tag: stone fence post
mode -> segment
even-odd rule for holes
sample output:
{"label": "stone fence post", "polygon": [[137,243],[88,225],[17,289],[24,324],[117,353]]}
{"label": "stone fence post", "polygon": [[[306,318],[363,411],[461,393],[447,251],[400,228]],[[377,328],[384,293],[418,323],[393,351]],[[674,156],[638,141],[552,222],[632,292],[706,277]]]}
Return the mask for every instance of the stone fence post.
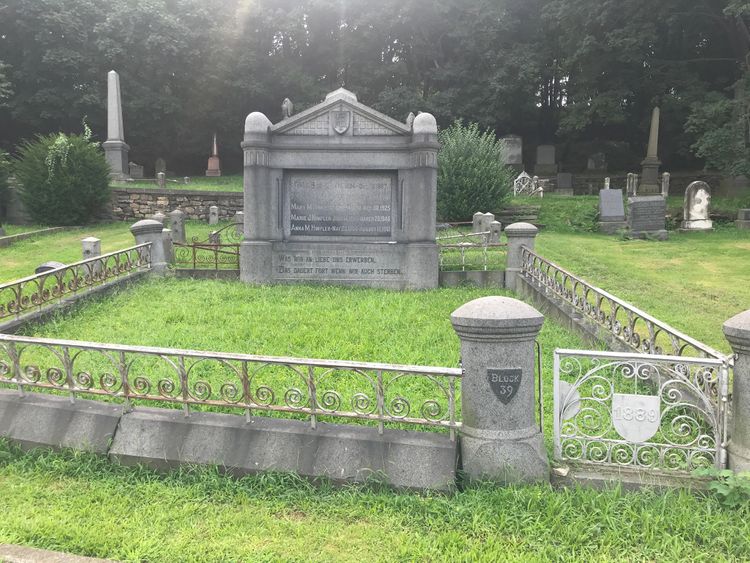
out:
{"label": "stone fence post", "polygon": [[518,300],[506,297],[484,297],[470,302],[458,308],[451,315],[452,324],[461,342],[461,355],[464,372],[461,396],[463,424],[460,435],[460,445],[463,470],[470,479],[488,479],[502,483],[540,482],[549,480],[549,463],[541,432],[536,422],[535,377],[535,340],[544,320],[544,316],[532,307]]}
{"label": "stone fence post", "polygon": [[726,321],[723,326],[724,333],[736,355],[732,392],[732,417],[728,450],[728,459],[729,467],[737,472],[750,471],[750,309]]}
{"label": "stone fence post", "polygon": [[[86,237],[81,240],[82,246],[82,259],[85,260],[101,256],[101,240],[95,237]],[[102,270],[102,264],[100,263],[93,264],[92,273],[100,273]]]}
{"label": "stone fence post", "polygon": [[521,222],[511,224],[505,228],[505,233],[508,240],[508,247],[505,278],[505,288],[513,290],[517,290],[517,281],[522,271],[523,265],[522,246],[534,250],[535,238],[539,229],[530,223]]}
{"label": "stone fence post", "polygon": [[169,236],[169,229],[164,229],[162,224],[158,221],[151,219],[144,219],[134,224],[129,228],[135,239],[136,245],[151,242],[151,258],[152,270],[155,274],[160,275],[166,273],[170,251],[165,244],[165,235],[164,231],[167,231],[166,235]]}

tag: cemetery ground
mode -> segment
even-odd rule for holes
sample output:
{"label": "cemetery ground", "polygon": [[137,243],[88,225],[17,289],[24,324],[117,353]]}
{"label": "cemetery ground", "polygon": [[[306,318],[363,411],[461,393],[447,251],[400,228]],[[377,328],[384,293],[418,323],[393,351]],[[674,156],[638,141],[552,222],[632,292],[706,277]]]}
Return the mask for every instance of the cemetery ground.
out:
{"label": "cemetery ground", "polygon": [[[213,468],[184,468],[168,474],[123,467],[92,455],[70,452],[22,452],[7,443],[0,443],[0,485],[3,491],[0,541],[124,560],[174,561],[297,560],[515,560],[560,559],[627,560],[741,560],[750,558],[750,506],[733,511],[690,491],[555,490],[547,486],[513,487],[474,486],[449,495],[395,492],[375,482],[365,486],[336,487],[324,481],[314,485],[292,475],[266,474],[235,479]],[[24,335],[245,353],[448,366],[457,366],[459,346],[448,317],[457,306],[483,295],[508,294],[502,290],[465,287],[418,292],[295,286],[254,287],[232,282],[167,278],[146,280],[88,300],[40,325],[26,327]],[[671,233],[669,242],[629,241],[590,232],[597,198],[549,198],[543,201],[539,222],[546,225],[536,240],[542,254],[568,270],[714,347],[729,350],[721,335],[721,323],[750,303],[748,254],[750,234],[720,224],[714,233]],[[38,264],[49,259],[70,262],[80,259],[80,239],[91,234],[102,239],[102,252],[133,245],[127,224],[105,224],[20,242],[0,250],[1,282],[30,274]],[[550,448],[552,352],[555,348],[580,348],[583,342],[548,319],[539,337],[543,348],[547,448]],[[205,238],[214,227],[189,221],[186,234]]]}
{"label": "cemetery ground", "polygon": [[[184,183],[184,178],[171,177],[166,180],[165,189],[194,190],[237,192],[243,192],[243,177],[240,173],[239,175],[227,175],[219,177],[191,177],[187,184]],[[112,187],[118,187],[155,189],[159,188],[158,183],[152,179],[145,179],[125,182],[114,183]]]}
{"label": "cemetery ground", "polygon": [[[475,486],[451,494],[395,492],[376,483],[338,488],[324,481],[314,485],[292,475],[267,474],[234,479],[213,468],[186,468],[167,474],[119,466],[92,455],[72,452],[22,452],[4,442],[0,446],[0,485],[3,491],[0,541],[123,560],[173,561],[302,560],[324,561],[377,560],[535,560],[539,559],[726,560],[750,558],[750,508],[727,510],[714,500],[686,491],[556,490],[546,486],[509,487]],[[408,293],[381,290],[291,286],[256,287],[224,281],[155,278],[89,301],[41,325],[29,327],[24,334],[265,354],[447,365],[458,364],[458,341],[448,319],[452,310],[471,299],[505,291],[467,287]],[[551,351],[556,347],[580,347],[580,340],[548,320],[539,338],[544,350],[547,425],[551,406]]]}

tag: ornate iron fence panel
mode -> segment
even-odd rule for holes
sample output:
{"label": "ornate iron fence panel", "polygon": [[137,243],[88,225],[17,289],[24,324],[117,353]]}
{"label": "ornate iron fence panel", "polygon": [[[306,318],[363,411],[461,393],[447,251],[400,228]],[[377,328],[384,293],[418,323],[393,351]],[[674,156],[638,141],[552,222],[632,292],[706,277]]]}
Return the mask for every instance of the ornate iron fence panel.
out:
{"label": "ornate iron fence panel", "polygon": [[79,294],[116,279],[122,279],[136,272],[151,268],[151,242],[92,258],[0,285],[0,321],[21,317],[25,314],[41,310],[45,307],[69,296]]}
{"label": "ornate iron fence panel", "polygon": [[182,406],[187,416],[194,406],[241,412],[295,413],[308,418],[314,429],[319,417],[358,419],[376,423],[381,434],[387,422],[448,429],[453,439],[459,426],[456,405],[460,403],[457,384],[462,376],[462,369],[248,355],[34,338],[0,334],[0,384],[11,385],[23,392],[28,389],[69,393],[72,401],[79,395],[123,400],[127,409],[140,402]]}
{"label": "ornate iron fence panel", "polygon": [[240,226],[233,222],[218,230],[211,232],[207,240],[199,240],[198,237],[193,237],[190,243],[174,243],[174,267],[178,269],[190,269],[239,270],[239,247],[243,237]]}
{"label": "ornate iron fence panel", "polygon": [[522,273],[525,279],[566,302],[588,319],[604,327],[622,342],[631,347],[636,351],[648,354],[669,354],[677,356],[694,356],[724,360],[728,356],[683,333],[611,294],[590,284],[559,266],[524,247],[522,251]]}
{"label": "ornate iron fence panel", "polygon": [[[688,474],[695,469],[714,466],[720,469],[726,465],[728,394],[728,363],[721,360],[685,357],[588,351],[556,350],[554,356],[554,454],[557,461],[584,466],[606,466]],[[719,389],[719,401],[715,404],[711,395],[711,389]]]}
{"label": "ornate iron fence panel", "polygon": [[503,270],[505,265],[507,252],[507,243],[493,242],[491,230],[480,232],[460,232],[436,238],[439,250],[439,263],[440,271],[494,270]]}

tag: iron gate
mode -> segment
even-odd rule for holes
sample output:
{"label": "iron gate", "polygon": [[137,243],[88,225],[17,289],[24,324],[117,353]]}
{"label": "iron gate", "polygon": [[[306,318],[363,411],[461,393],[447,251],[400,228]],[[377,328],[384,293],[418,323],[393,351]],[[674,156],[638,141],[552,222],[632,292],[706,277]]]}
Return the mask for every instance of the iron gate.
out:
{"label": "iron gate", "polygon": [[556,350],[554,356],[554,455],[556,460],[570,464],[618,467],[688,474],[695,469],[712,466],[723,468],[726,464],[728,389],[728,360],[671,356],[571,350]]}

